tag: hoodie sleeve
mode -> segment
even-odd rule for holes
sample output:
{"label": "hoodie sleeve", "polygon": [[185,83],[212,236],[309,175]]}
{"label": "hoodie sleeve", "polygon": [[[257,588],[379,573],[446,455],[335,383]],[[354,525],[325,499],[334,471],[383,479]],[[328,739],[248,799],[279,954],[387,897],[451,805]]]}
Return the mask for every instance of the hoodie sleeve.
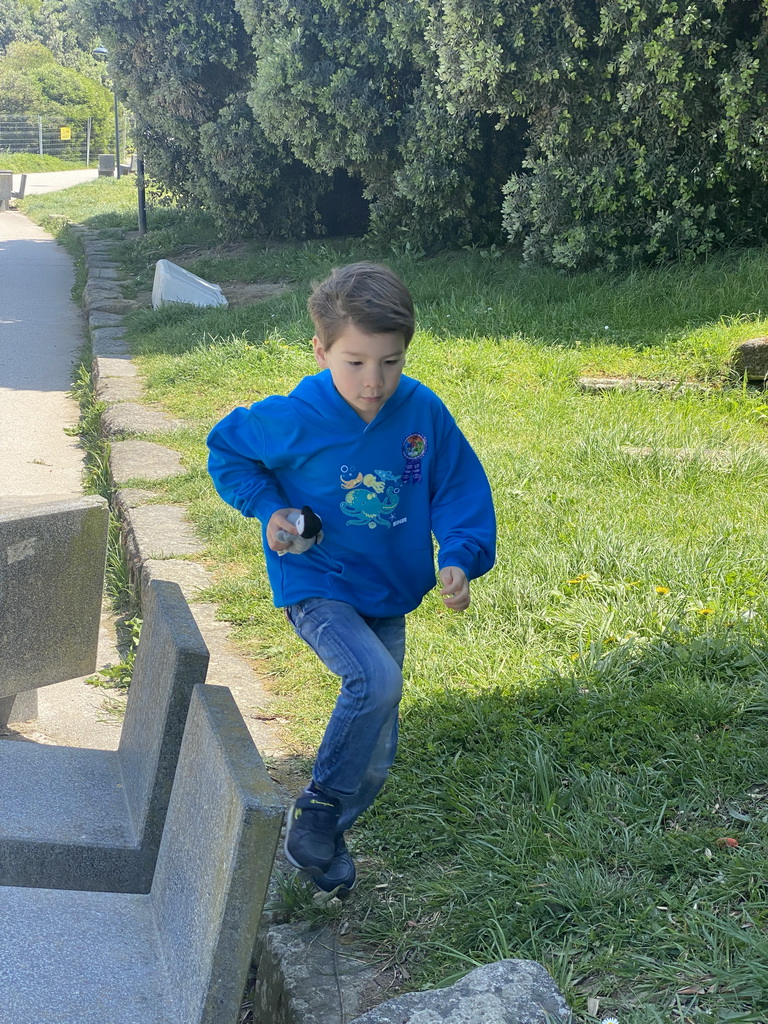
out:
{"label": "hoodie sleeve", "polygon": [[496,522],[490,485],[479,459],[446,408],[442,406],[443,419],[436,459],[431,502],[431,526],[439,546],[438,559],[439,568],[453,565],[462,569],[470,580],[480,577],[489,571],[495,563]]}
{"label": "hoodie sleeve", "polygon": [[269,468],[263,427],[254,410],[241,407],[236,409],[214,426],[207,438],[209,450],[208,469],[216,490],[222,499],[247,517],[256,518],[265,524],[277,509],[287,507],[288,503],[276,478]]}

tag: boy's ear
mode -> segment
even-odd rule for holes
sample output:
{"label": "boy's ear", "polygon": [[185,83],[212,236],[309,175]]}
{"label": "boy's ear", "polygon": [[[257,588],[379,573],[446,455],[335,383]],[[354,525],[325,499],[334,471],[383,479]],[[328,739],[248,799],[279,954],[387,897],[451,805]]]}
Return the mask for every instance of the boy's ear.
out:
{"label": "boy's ear", "polygon": [[316,361],[319,367],[324,368],[327,366],[326,355],[325,350],[319,338],[315,335],[312,340],[313,348]]}

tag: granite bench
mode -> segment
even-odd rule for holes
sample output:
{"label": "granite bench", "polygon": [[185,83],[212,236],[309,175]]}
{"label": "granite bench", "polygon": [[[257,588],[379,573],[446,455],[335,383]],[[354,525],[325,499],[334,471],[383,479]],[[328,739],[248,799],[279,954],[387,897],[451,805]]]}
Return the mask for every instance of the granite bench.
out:
{"label": "granite bench", "polygon": [[0,499],[0,730],[10,722],[34,719],[37,715],[37,688],[90,674],[96,667],[107,544],[109,512],[106,500],[95,495],[60,500]]}
{"label": "granite bench", "polygon": [[145,591],[142,627],[118,751],[52,746],[6,739],[0,743],[0,885],[143,893],[150,889],[192,688],[205,681],[210,655],[178,584],[155,580]]}
{"label": "granite bench", "polygon": [[236,1024],[282,819],[282,807],[229,689],[199,684],[194,688],[152,887],[149,894],[70,891],[0,886],[0,1020],[9,1024],[202,1024]]}

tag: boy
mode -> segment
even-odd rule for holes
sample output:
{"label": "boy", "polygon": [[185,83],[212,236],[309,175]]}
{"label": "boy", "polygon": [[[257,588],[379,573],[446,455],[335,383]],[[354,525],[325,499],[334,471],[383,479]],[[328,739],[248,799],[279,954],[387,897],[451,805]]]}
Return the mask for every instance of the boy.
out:
{"label": "boy", "polygon": [[[405,617],[436,584],[432,533],[438,540],[441,592],[446,607],[462,612],[470,603],[469,582],[492,569],[495,555],[495,521],[490,488],[480,462],[440,399],[424,385],[403,375],[406,352],[415,328],[411,294],[391,269],[360,262],[335,270],[311,295],[308,305],[316,330],[312,343],[320,373],[304,378],[288,396],[273,396],[231,413],[215,426],[208,437],[210,473],[219,496],[247,516],[261,519],[266,562],[276,607],[283,607],[296,632],[341,680],[341,690],[318,752],[310,784],[292,805],[286,829],[285,852],[290,863],[311,875],[321,890],[352,889],[356,871],[343,834],[373,801],[386,779],[396,751],[405,639]],[[296,511],[308,505],[322,520],[322,536],[302,554],[290,553]]]}

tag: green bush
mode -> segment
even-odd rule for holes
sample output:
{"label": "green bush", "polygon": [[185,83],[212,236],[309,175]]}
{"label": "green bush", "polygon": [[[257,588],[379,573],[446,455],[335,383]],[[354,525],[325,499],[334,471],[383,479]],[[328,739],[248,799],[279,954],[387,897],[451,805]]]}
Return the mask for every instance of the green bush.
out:
{"label": "green bush", "polygon": [[440,79],[447,102],[456,108],[482,109],[504,118],[516,113],[529,123],[529,144],[523,173],[515,172],[505,187],[504,224],[511,239],[522,241],[526,257],[566,267],[699,257],[722,245],[759,243],[766,238],[766,77],[766,5],[760,0],[607,0],[600,2],[557,0],[534,5],[519,0],[445,3],[445,16],[433,22],[432,39],[440,60]]}
{"label": "green bush", "polygon": [[370,226],[381,239],[426,250],[508,240],[521,244],[525,258],[567,268],[700,258],[722,246],[762,243],[768,235],[765,140],[768,130],[768,57],[766,35],[768,0],[414,0],[408,5],[389,0],[235,0],[214,9],[197,0],[182,11],[169,2],[154,4],[150,12],[125,0],[84,0],[114,52],[115,74],[140,122],[152,170],[168,184],[212,212],[223,229],[298,237],[336,230],[328,209],[347,206],[356,189],[370,204]]}

